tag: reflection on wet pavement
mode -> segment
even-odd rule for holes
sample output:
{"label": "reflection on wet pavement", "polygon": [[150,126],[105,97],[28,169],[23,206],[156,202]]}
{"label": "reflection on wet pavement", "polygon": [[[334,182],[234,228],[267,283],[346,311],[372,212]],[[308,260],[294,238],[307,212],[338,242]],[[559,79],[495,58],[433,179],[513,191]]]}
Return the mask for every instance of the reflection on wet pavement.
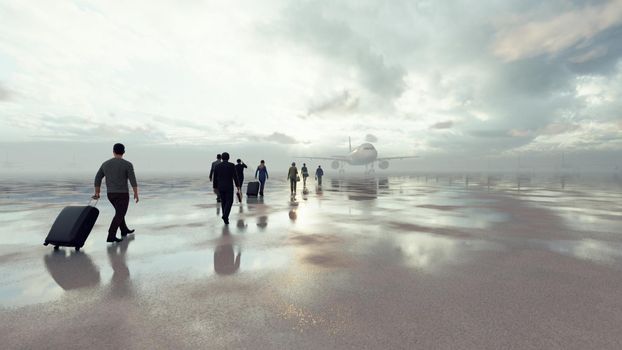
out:
{"label": "reflection on wet pavement", "polygon": [[[106,245],[106,228],[114,210],[105,200],[97,204],[102,213],[82,252],[65,249],[54,251],[40,245],[57,213],[66,205],[83,204],[91,191],[90,182],[14,181],[2,184],[5,191],[0,195],[0,224],[3,243],[0,247],[0,332],[10,347],[43,348],[42,338],[51,337],[50,347],[64,345],[62,335],[69,337],[73,326],[84,324],[96,329],[115,320],[137,337],[112,341],[119,347],[146,347],[155,339],[173,347],[202,347],[281,348],[391,347],[503,348],[510,344],[543,349],[553,342],[564,348],[617,348],[622,338],[612,325],[622,322],[622,304],[620,300],[622,257],[622,190],[603,183],[564,183],[564,188],[544,182],[484,177],[412,177],[328,179],[322,188],[312,183],[294,199],[289,199],[287,183],[270,181],[264,197],[250,197],[233,207],[230,227],[222,224],[219,207],[203,178],[147,179],[142,188],[143,200],[129,209],[128,224],[138,231],[119,244]],[[55,319],[57,308],[64,308],[69,325]],[[497,339],[489,334],[514,334]],[[41,336],[24,336],[37,329]],[[243,335],[230,326],[244,327]],[[90,331],[88,339],[101,337]],[[97,312],[83,315],[83,308]],[[556,324],[555,332],[545,325]],[[600,319],[584,315],[601,314]]]}

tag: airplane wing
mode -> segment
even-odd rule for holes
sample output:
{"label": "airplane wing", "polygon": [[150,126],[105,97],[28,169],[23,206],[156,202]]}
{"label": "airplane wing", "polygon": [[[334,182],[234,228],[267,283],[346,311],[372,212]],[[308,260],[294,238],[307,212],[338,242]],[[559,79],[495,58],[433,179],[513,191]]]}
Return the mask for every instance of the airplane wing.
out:
{"label": "airplane wing", "polygon": [[420,158],[417,156],[395,156],[391,157],[381,157],[377,158],[377,161],[389,160],[398,159],[403,159],[416,158]]}

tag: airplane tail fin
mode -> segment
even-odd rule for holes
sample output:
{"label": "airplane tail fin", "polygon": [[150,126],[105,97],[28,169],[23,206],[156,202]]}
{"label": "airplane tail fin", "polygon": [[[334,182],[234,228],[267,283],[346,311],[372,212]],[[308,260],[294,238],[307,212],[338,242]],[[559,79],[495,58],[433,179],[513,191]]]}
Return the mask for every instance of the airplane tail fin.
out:
{"label": "airplane tail fin", "polygon": [[349,152],[351,152],[352,151],[351,138],[350,136],[349,138]]}

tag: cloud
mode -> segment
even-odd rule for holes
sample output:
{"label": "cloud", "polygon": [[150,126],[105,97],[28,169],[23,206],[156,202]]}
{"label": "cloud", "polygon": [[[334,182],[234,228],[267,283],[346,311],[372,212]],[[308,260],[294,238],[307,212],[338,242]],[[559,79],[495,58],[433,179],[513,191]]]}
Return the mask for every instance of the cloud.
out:
{"label": "cloud", "polygon": [[367,134],[365,137],[365,141],[373,143],[378,142],[378,139],[375,135],[371,134]]}
{"label": "cloud", "polygon": [[317,102],[312,102],[308,109],[307,115],[319,115],[327,113],[349,113],[357,109],[359,102],[359,98],[352,96],[348,90],[344,90],[343,92],[330,96]]}
{"label": "cloud", "polygon": [[555,122],[550,124],[549,124],[540,130],[538,134],[545,135],[556,135],[563,134],[576,131],[582,127],[576,123],[571,123]]}
{"label": "cloud", "polygon": [[584,52],[570,58],[570,62],[579,64],[588,62],[595,59],[605,56],[608,52],[608,48],[605,46],[598,46],[596,47]]}
{"label": "cloud", "polygon": [[4,87],[2,83],[0,83],[0,101],[6,101],[10,100],[11,96],[11,95],[10,91],[6,88]]}
{"label": "cloud", "polygon": [[228,145],[262,145],[285,153],[307,142],[331,155],[334,148],[343,147],[346,135],[371,133],[382,141],[382,153],[397,154],[405,147],[415,147],[421,156],[430,151],[448,155],[501,153],[521,149],[549,149],[554,142],[560,147],[619,147],[610,137],[618,135],[599,131],[587,136],[591,124],[619,128],[622,108],[622,24],[618,19],[621,0],[511,0],[505,1],[483,0],[476,5],[466,0],[414,2],[410,0],[339,0],[324,2],[273,0],[256,4],[238,0],[183,3],[137,1],[131,10],[115,2],[102,2],[84,7],[65,0],[32,4],[17,0],[0,1],[0,21],[6,29],[0,42],[0,75],[4,88],[0,100],[19,98],[19,103],[0,103],[0,139],[35,141],[39,139],[77,141],[85,139],[138,138],[145,144]]}
{"label": "cloud", "polygon": [[506,61],[511,61],[538,56],[544,54],[552,55],[592,38],[604,30],[622,24],[622,0],[611,0],[597,5],[589,5],[561,13],[552,17],[541,20],[533,20],[528,16],[522,19],[525,23],[502,29],[498,32],[493,45],[493,53]]}
{"label": "cloud", "polygon": [[282,21],[277,25],[278,29],[283,30],[288,41],[297,45],[303,45],[328,58],[333,62],[338,64],[345,70],[353,69],[360,83],[369,91],[381,97],[388,98],[398,97],[406,88],[404,78],[407,72],[403,67],[398,64],[389,62],[383,53],[365,36],[354,30],[349,23],[350,14],[345,8],[338,8],[340,4],[332,8],[331,3],[300,2],[290,3],[282,15]]}
{"label": "cloud", "polygon": [[454,123],[454,122],[450,120],[448,121],[438,122],[430,126],[430,129],[449,129],[453,127]]}
{"label": "cloud", "polygon": [[259,139],[257,140],[283,144],[294,144],[298,143],[295,138],[292,137],[283,133],[278,132],[274,132],[271,134],[266,136],[260,137],[262,136],[255,137],[253,138]]}

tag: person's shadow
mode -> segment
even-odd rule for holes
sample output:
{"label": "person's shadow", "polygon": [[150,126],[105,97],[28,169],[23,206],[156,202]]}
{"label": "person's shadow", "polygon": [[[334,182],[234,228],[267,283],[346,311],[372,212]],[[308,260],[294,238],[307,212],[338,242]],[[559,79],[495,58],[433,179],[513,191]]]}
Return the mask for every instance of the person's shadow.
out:
{"label": "person's shadow", "polygon": [[72,250],[67,255],[67,251],[61,249],[53,251],[49,254],[44,256],[44,261],[47,271],[58,285],[65,290],[97,286],[100,282],[100,271],[87,254],[80,252],[76,252]]}
{"label": "person's shadow", "polygon": [[218,244],[215,249],[214,254],[214,269],[217,275],[231,275],[237,272],[240,266],[241,250],[236,254],[233,247],[232,240],[229,229],[225,226]]}
{"label": "person's shadow", "polygon": [[107,246],[107,252],[111,267],[113,270],[113,274],[110,282],[111,294],[116,297],[123,297],[131,295],[132,289],[130,278],[130,272],[126,262],[126,253],[130,242],[135,239],[135,235],[127,235],[122,242]]}

